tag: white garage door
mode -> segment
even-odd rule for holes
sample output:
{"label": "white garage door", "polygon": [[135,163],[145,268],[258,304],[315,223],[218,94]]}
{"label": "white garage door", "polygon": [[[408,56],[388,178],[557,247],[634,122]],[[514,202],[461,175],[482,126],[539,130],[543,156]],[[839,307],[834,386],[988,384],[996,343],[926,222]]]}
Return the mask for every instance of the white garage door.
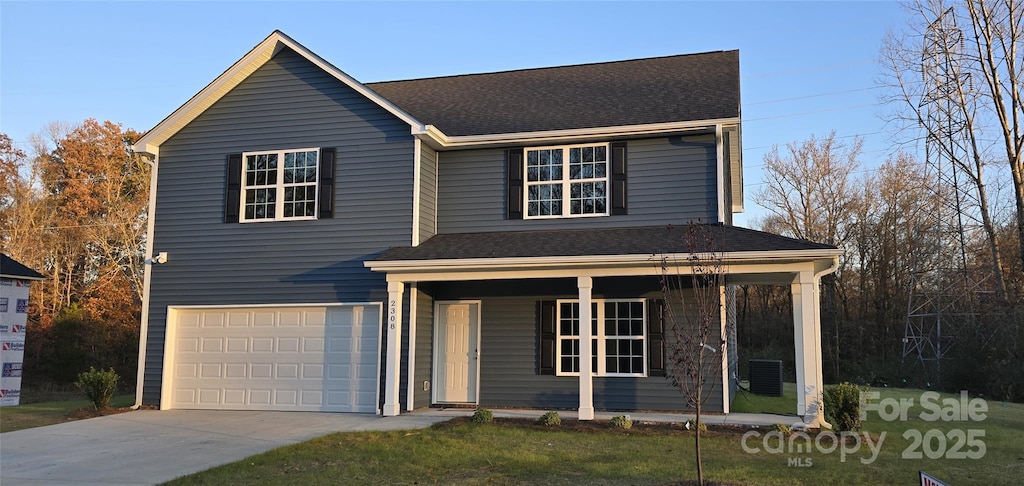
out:
{"label": "white garage door", "polygon": [[380,312],[379,305],[347,305],[322,307],[172,309],[169,339],[175,348],[168,353],[174,359],[164,370],[173,372],[171,377],[165,376],[165,393],[170,392],[170,403],[161,408],[357,412],[374,413],[377,409]]}

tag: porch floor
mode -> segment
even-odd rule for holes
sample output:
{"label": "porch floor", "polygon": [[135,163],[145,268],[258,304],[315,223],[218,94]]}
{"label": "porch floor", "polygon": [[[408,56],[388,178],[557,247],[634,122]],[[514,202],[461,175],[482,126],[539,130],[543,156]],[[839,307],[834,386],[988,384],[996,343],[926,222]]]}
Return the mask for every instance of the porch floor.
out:
{"label": "porch floor", "polygon": [[[702,415],[703,422],[712,425],[723,425],[767,427],[780,423],[796,428],[803,428],[803,422],[799,416],[758,413],[734,413],[726,414],[716,413]],[[595,421],[606,421],[617,415],[628,415],[633,421],[657,423],[682,423],[696,417],[691,413],[653,412],[613,412],[595,411]],[[426,408],[414,410],[412,414],[435,417],[470,417],[474,412],[475,408],[456,408]],[[495,418],[513,418],[536,419],[550,410],[534,409],[511,409],[491,408]],[[578,412],[574,410],[558,410],[560,417],[569,420],[578,420]]]}

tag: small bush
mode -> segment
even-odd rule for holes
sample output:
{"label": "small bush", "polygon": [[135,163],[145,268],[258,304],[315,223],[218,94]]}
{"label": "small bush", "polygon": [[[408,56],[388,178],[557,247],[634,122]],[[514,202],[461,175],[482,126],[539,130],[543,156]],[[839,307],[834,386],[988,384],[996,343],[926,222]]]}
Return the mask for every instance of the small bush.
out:
{"label": "small bush", "polygon": [[688,420],[684,423],[684,427],[688,430],[694,430],[699,428],[700,432],[707,432],[707,427],[706,423],[702,422],[698,422],[692,419]]}
{"label": "small bush", "polygon": [[559,426],[561,422],[560,418],[557,412],[551,411],[544,414],[539,418],[537,419],[536,423],[540,425],[549,426]]}
{"label": "small bush", "polygon": [[489,423],[493,421],[493,414],[490,410],[481,408],[476,410],[473,414],[471,418],[471,422],[480,424]]}
{"label": "small bush", "polygon": [[775,431],[780,432],[783,436],[788,437],[792,434],[792,430],[790,426],[780,423],[776,423],[772,426],[772,430]]}
{"label": "small bush", "polygon": [[610,419],[609,425],[615,428],[625,429],[629,429],[633,426],[633,421],[627,416],[622,415],[618,416],[615,416]]}
{"label": "small bush", "polygon": [[861,388],[848,382],[844,382],[839,384],[825,387],[823,395],[825,418],[838,431],[859,431],[861,426],[860,411],[860,404]]}
{"label": "small bush", "polygon": [[120,378],[113,368],[106,371],[98,370],[91,366],[89,371],[79,373],[75,384],[88,398],[96,409],[102,409],[108,407],[117,387],[118,382]]}

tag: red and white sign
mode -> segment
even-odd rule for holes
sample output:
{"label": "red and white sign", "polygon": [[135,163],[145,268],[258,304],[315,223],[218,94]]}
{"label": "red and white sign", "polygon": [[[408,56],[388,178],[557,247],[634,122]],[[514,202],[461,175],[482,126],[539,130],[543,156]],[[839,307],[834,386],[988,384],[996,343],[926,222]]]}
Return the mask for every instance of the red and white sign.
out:
{"label": "red and white sign", "polygon": [[936,478],[928,474],[923,471],[919,471],[920,477],[920,482],[921,486],[948,486]]}

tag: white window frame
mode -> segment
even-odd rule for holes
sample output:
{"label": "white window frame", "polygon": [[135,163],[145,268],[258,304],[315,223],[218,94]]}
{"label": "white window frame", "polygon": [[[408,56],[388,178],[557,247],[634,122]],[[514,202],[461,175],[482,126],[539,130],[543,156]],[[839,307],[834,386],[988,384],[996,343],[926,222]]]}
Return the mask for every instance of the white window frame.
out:
{"label": "white window frame", "polygon": [[[523,148],[523,219],[551,219],[596,217],[609,216],[611,212],[611,199],[610,195],[611,185],[611,149],[610,143],[592,143],[530,147]],[[562,191],[561,208],[563,213],[554,215],[542,215],[530,216],[529,211],[529,190],[531,186],[559,184],[559,180],[539,181],[530,181],[528,173],[529,167],[529,151],[560,150],[562,154],[562,177],[560,181]],[[603,178],[570,179],[569,162],[569,150],[573,148],[594,147],[605,146],[605,174]],[[601,213],[571,214],[571,184],[588,183],[605,182],[605,211]]]}
{"label": "white window frame", "polygon": [[[632,299],[591,299],[592,304],[596,304],[597,310],[592,319],[597,321],[592,326],[592,340],[597,341],[597,367],[593,370],[594,376],[609,377],[647,377],[649,373],[648,326],[648,314],[647,299],[639,298]],[[607,366],[606,361],[607,356],[604,344],[607,339],[622,339],[622,336],[605,336],[605,303],[638,302],[642,304],[643,331],[639,339],[633,338],[643,342],[642,373],[610,373],[606,371]],[[556,355],[555,372],[556,376],[579,376],[579,372],[562,370],[562,341],[574,339],[571,335],[563,336],[561,325],[563,303],[578,304],[579,299],[560,299],[556,301],[555,331]],[[575,339],[580,339],[577,335]]]}
{"label": "white window frame", "polygon": [[[319,197],[321,153],[319,146],[310,148],[304,148],[243,152],[242,157],[240,197],[239,210],[239,223],[254,223],[280,221],[315,220],[319,217]],[[315,152],[317,158],[315,167],[316,175],[314,182],[292,183],[285,184],[284,179],[284,161],[286,153],[299,153],[301,152]],[[298,216],[284,217],[284,195],[286,187],[296,187],[313,185],[314,191],[314,216]],[[274,184],[251,186],[247,185],[247,160],[249,156],[267,155],[276,154],[279,162],[276,171],[276,180]],[[276,215],[272,218],[256,218],[250,219],[246,217],[246,194],[249,189],[271,188],[275,190],[275,204],[274,209]]]}

